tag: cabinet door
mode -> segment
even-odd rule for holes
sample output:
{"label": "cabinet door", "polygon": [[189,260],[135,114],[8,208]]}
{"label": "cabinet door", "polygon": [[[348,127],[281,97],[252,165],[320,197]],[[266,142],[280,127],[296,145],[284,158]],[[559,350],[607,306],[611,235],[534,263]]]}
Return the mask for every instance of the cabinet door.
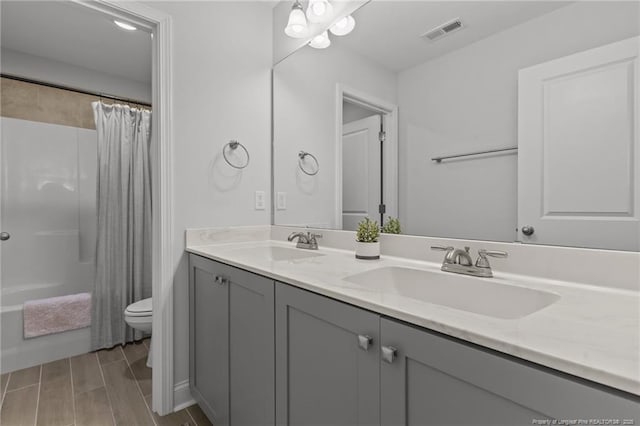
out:
{"label": "cabinet door", "polygon": [[230,423],[234,426],[265,425],[273,425],[275,421],[275,398],[274,389],[275,385],[274,346],[274,281],[236,268],[232,268],[228,283],[229,299],[229,367]]}
{"label": "cabinet door", "polygon": [[430,332],[383,318],[381,322],[381,336],[383,348],[393,347],[397,349],[397,356],[393,362],[381,362],[381,421],[383,425],[532,425],[537,420],[550,419],[618,419],[622,425],[624,419],[640,419],[640,400],[611,391],[607,391],[580,380],[506,356]]}
{"label": "cabinet door", "polygon": [[[369,312],[302,290],[276,282],[276,417],[278,425],[370,425],[379,424],[379,357],[378,344],[379,316]],[[367,349],[359,347],[359,336],[369,336],[372,340]]]}
{"label": "cabinet door", "polygon": [[229,352],[228,348],[229,334],[229,321],[228,286],[222,282],[222,277],[228,277],[231,271],[231,267],[194,255],[190,255],[190,383],[192,395],[212,422],[217,425],[229,425]]}

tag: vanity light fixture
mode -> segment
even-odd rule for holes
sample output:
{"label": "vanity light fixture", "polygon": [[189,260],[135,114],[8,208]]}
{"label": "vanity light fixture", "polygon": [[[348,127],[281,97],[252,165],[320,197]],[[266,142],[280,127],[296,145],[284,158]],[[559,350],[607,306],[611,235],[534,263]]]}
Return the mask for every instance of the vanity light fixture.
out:
{"label": "vanity light fixture", "polygon": [[355,19],[350,15],[344,17],[338,21],[332,26],[330,28],[331,33],[337,36],[343,36],[348,34],[354,29],[355,25]]}
{"label": "vanity light fixture", "polygon": [[307,20],[301,4],[299,0],[296,0],[291,9],[287,25],[285,29],[285,34],[293,38],[303,38],[307,36],[308,30]]}
{"label": "vanity light fixture", "polygon": [[112,21],[120,28],[129,31],[134,31],[138,28],[128,23],[116,20]]}
{"label": "vanity light fixture", "polygon": [[309,0],[308,9],[307,7],[306,15],[309,21],[314,23],[318,23],[327,20],[333,12],[333,7],[328,0]]}
{"label": "vanity light fixture", "polygon": [[331,44],[327,31],[324,31],[324,32],[316,36],[309,42],[309,46],[310,46],[317,49],[323,49],[329,47]]}

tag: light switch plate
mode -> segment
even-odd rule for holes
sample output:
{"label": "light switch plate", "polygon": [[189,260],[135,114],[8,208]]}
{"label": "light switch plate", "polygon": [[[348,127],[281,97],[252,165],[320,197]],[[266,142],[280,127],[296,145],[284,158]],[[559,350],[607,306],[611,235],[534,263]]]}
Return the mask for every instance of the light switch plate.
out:
{"label": "light switch plate", "polygon": [[265,210],[265,204],[266,206],[265,199],[265,192],[263,191],[256,191],[255,194],[255,209],[258,210]]}
{"label": "light switch plate", "polygon": [[276,208],[279,210],[286,210],[286,192],[277,192],[276,203]]}

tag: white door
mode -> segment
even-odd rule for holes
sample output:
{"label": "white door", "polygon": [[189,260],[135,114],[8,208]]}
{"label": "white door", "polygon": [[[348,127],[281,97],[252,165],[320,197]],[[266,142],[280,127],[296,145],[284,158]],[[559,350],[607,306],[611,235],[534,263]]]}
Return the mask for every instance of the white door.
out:
{"label": "white door", "polygon": [[379,133],[381,128],[381,119],[380,115],[376,115],[348,123],[343,126],[342,149],[342,221],[344,230],[355,230],[358,223],[366,217],[380,221],[379,206],[381,202],[381,163]]}
{"label": "white door", "polygon": [[[519,77],[518,143],[519,148],[518,171],[518,234],[521,242],[638,251],[640,247],[640,149],[638,134],[638,87],[639,77],[638,62],[640,38],[629,39],[579,53],[521,70]],[[523,227],[533,227],[533,235],[524,235]]]}

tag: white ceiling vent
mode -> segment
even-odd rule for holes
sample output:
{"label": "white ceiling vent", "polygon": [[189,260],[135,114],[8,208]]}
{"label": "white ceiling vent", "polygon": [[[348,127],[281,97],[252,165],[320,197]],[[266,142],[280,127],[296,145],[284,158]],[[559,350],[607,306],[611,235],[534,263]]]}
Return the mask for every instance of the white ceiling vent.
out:
{"label": "white ceiling vent", "polygon": [[459,30],[463,28],[463,24],[459,17],[455,19],[450,21],[449,21],[434,28],[428,31],[420,36],[421,38],[425,38],[429,40],[434,41]]}

